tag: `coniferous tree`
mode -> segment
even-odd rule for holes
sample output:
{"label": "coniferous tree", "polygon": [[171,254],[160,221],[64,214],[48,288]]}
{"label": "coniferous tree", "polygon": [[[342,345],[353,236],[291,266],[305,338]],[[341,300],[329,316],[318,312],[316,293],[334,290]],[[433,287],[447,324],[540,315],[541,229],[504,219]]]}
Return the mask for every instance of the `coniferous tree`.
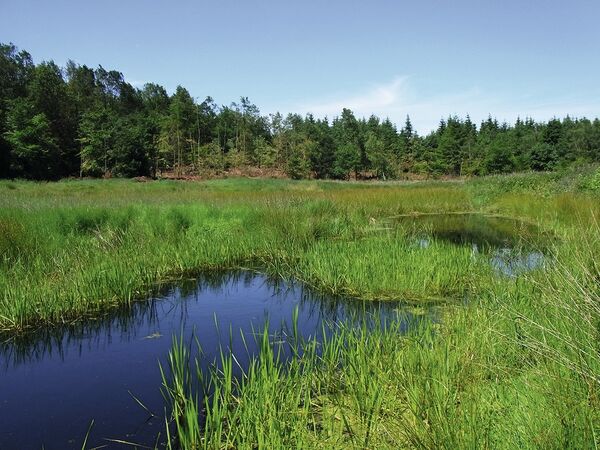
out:
{"label": "coniferous tree", "polygon": [[140,90],[127,83],[121,72],[100,67],[93,69],[69,61],[63,70],[51,61],[34,65],[30,55],[11,44],[0,44],[0,177],[51,179],[69,176],[116,176],[157,175],[164,172],[209,174],[229,169],[239,169],[249,165],[286,171],[292,177],[340,178],[375,176],[388,179],[408,172],[430,176],[453,175],[479,175],[526,170],[553,170],[576,162],[600,162],[600,121],[567,116],[563,119],[554,118],[545,123],[519,117],[513,125],[500,124],[491,115],[477,128],[468,115],[464,120],[454,116],[442,121],[437,129],[422,137],[417,134],[408,115],[400,132],[389,119],[357,118],[351,110],[345,109],[331,122],[297,114],[264,116],[246,96],[231,105],[218,107],[210,96],[198,105],[185,88],[179,86],[171,96],[159,85],[148,83]]}
{"label": "coniferous tree", "polygon": [[193,158],[194,149],[196,148],[194,139],[197,119],[196,118],[196,106],[194,100],[185,88],[178,86],[175,93],[170,100],[168,112],[163,120],[159,146],[163,159],[166,163],[167,167],[173,170],[180,176],[184,165],[191,162]]}

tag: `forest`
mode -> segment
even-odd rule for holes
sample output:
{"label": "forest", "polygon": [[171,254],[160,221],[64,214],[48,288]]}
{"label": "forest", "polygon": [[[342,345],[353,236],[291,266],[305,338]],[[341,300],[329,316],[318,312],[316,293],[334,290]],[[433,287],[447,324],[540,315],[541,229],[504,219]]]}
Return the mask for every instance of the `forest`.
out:
{"label": "forest", "polygon": [[219,105],[209,96],[199,103],[182,85],[171,95],[160,85],[148,82],[140,90],[127,82],[121,72],[100,67],[95,69],[69,61],[64,68],[49,60],[35,64],[30,54],[11,44],[0,44],[0,177],[45,180],[78,177],[184,176],[188,175],[217,176],[232,169],[253,167],[284,174],[290,178],[347,179],[393,179],[417,175],[425,177],[482,175],[523,171],[553,171],[576,162],[600,162],[600,119],[567,117],[538,122],[530,118],[517,119],[514,124],[502,123],[490,116],[479,125],[470,119],[451,116],[441,120],[437,129],[424,136],[417,134],[408,116],[400,128],[388,119],[356,117],[350,109],[343,109],[339,116],[330,119],[298,114],[263,114],[246,96],[229,105]]}

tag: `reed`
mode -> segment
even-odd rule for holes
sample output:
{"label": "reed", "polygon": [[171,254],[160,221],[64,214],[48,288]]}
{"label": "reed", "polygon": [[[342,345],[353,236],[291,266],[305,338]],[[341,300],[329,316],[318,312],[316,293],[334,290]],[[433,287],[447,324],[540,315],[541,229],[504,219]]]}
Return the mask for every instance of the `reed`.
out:
{"label": "reed", "polygon": [[[396,184],[369,185],[315,182],[224,180],[220,182],[195,183],[173,182],[139,183],[121,180],[107,181],[95,180],[52,183],[0,182],[0,250],[0,330],[11,332],[103,315],[116,306],[146,296],[160,283],[213,268],[258,267],[262,270],[285,277],[297,277],[320,289],[338,294],[363,297],[404,298],[417,301],[459,296],[471,287],[464,283],[467,271],[482,271],[469,261],[466,253],[441,244],[420,256],[401,232],[380,232],[381,221],[390,215],[416,211],[451,211],[469,204],[468,194],[455,185],[425,184],[421,186]],[[425,283],[418,273],[454,260],[444,268],[446,275],[436,275]],[[364,253],[369,263],[363,267],[355,260]],[[397,271],[386,270],[390,263],[397,265]]]}
{"label": "reed", "polygon": [[[397,320],[385,323],[367,318],[338,327],[331,336],[324,332],[322,342],[289,340],[291,359],[282,359],[275,344],[268,342],[268,326],[259,337],[260,352],[238,379],[230,374],[235,355],[225,353],[218,367],[196,378],[211,388],[186,392],[186,404],[198,427],[171,441],[171,448],[319,448],[338,449],[527,448],[595,448],[598,444],[600,359],[597,342],[600,317],[598,280],[600,272],[593,256],[600,250],[600,227],[591,230],[586,242],[569,242],[567,254],[557,256],[557,262],[545,271],[524,275],[518,283],[489,285],[482,298],[462,306],[446,306],[437,321],[422,320],[412,325],[407,334],[400,333],[401,312]],[[174,363],[164,374],[164,386],[176,385],[182,369]],[[182,342],[174,341],[173,354],[182,353]]]}
{"label": "reed", "polygon": [[[260,353],[238,378],[236,356],[224,351],[214,369],[204,374],[194,361],[197,350],[176,339],[168,366],[163,368],[163,388],[170,416],[166,431],[170,446],[187,448],[597,448],[600,427],[598,386],[600,363],[598,355],[600,255],[600,201],[595,193],[579,191],[556,174],[498,176],[466,182],[384,183],[369,184],[270,180],[221,180],[202,183],[168,182],[137,183],[125,180],[71,181],[56,183],[0,182],[0,329],[12,335],[36,327],[105,316],[150,293],[168,281],[213,268],[255,268],[283,278],[295,278],[322,292],[366,299],[401,299],[418,305],[441,304],[436,320],[423,320],[403,336],[398,331],[399,321],[383,325],[341,326],[319,344],[290,339],[286,355],[264,335],[260,337]],[[410,227],[400,226],[392,216],[456,212],[513,217],[530,226],[538,226],[547,239],[545,267],[508,278],[495,273],[485,255],[434,237],[426,248],[420,248]],[[501,233],[512,233],[508,224]]]}

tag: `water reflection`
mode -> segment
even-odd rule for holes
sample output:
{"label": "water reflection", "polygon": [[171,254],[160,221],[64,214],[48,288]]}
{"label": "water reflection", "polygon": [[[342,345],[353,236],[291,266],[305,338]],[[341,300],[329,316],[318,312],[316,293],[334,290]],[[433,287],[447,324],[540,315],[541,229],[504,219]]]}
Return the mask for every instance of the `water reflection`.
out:
{"label": "water reflection", "polygon": [[541,268],[543,268],[546,260],[545,255],[539,251],[526,251],[507,248],[501,248],[494,251],[490,258],[490,264],[497,274],[511,277],[515,277],[525,272]]}
{"label": "water reflection", "polygon": [[[82,321],[60,327],[44,328],[16,336],[5,335],[0,342],[0,360],[5,370],[15,365],[32,363],[47,358],[62,360],[68,356],[78,356],[105,348],[116,342],[124,343],[137,340],[165,337],[161,332],[146,334],[148,329],[161,329],[161,322],[177,322],[185,329],[189,323],[195,324],[195,311],[203,293],[215,297],[222,296],[227,297],[238,296],[240,287],[248,288],[259,287],[271,307],[276,306],[291,311],[296,306],[301,307],[304,320],[317,319],[332,323],[352,317],[362,317],[366,309],[372,312],[382,307],[388,313],[396,303],[363,302],[317,295],[298,283],[287,282],[248,271],[206,273],[197,279],[181,280],[174,284],[158,289],[158,294],[146,301],[137,302],[114,309],[107,316]],[[227,323],[227,316],[221,317],[219,303],[209,305],[218,322]],[[239,310],[253,309],[242,303],[244,299],[240,298]],[[281,325],[286,325],[287,316]]]}
{"label": "water reflection", "polygon": [[414,241],[414,245],[421,249],[428,249],[435,240],[442,240],[453,244],[470,247],[474,256],[482,256],[487,258],[494,271],[499,275],[514,277],[528,271],[544,267],[546,258],[544,249],[553,241],[554,237],[548,233],[540,230],[537,226],[517,219],[479,214],[437,214],[435,215],[405,216],[398,219],[398,224]]}
{"label": "water reflection", "polygon": [[436,214],[429,215],[403,216],[397,220],[398,225],[404,229],[408,234],[422,238],[433,237],[460,245],[469,244],[477,244],[480,248],[487,247],[513,247],[523,245],[535,246],[548,240],[549,236],[533,224],[512,218],[479,214]]}
{"label": "water reflection", "polygon": [[401,330],[407,330],[412,320],[424,320],[421,316],[415,318],[398,312],[399,304],[334,299],[316,295],[298,284],[281,282],[250,272],[212,274],[162,288],[161,293],[148,301],[135,303],[129,308],[121,308],[109,316],[97,320],[82,322],[59,328],[41,330],[27,335],[4,340],[0,346],[0,448],[34,448],[57,449],[80,448],[90,421],[94,418],[94,428],[88,444],[120,448],[104,438],[122,439],[151,446],[164,425],[161,419],[148,420],[148,413],[133,400],[131,393],[153,411],[163,411],[164,403],[159,390],[160,384],[159,360],[164,363],[174,335],[182,335],[190,342],[194,334],[202,346],[205,368],[217,358],[220,346],[231,347],[243,367],[257,350],[252,339],[242,340],[240,331],[249,336],[268,322],[268,331],[274,341],[283,341],[290,333],[290,322],[293,312],[297,307],[299,335],[305,338],[319,337],[320,330],[344,321],[357,320],[367,314],[378,320],[401,320]]}

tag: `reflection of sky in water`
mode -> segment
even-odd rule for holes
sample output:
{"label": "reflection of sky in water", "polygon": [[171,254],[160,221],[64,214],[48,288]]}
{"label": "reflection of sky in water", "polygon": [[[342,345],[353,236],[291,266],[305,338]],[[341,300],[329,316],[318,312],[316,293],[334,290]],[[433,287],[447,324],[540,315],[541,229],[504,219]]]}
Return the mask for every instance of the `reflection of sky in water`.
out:
{"label": "reflection of sky in water", "polygon": [[536,251],[526,252],[508,248],[502,248],[494,251],[490,257],[490,263],[497,274],[513,277],[515,277],[522,273],[544,267],[545,257],[542,252]]}
{"label": "reflection of sky in water", "polygon": [[457,245],[471,247],[473,256],[480,256],[486,258],[496,274],[506,276],[515,277],[523,273],[543,267],[545,262],[544,253],[538,249],[536,244],[540,244],[542,235],[536,227],[530,224],[522,223],[517,220],[497,217],[489,217],[481,214],[449,215],[440,214],[401,218],[400,223],[412,237],[414,246],[420,249],[427,249],[431,247],[435,240],[444,241]]}
{"label": "reflection of sky in water", "polygon": [[[95,419],[88,446],[112,445],[103,438],[116,438],[152,446],[158,433],[164,433],[164,418],[149,418],[147,412],[136,403],[130,392],[138,398],[152,411],[160,415],[164,410],[164,401],[160,391],[161,380],[158,362],[165,363],[174,336],[184,335],[185,342],[191,343],[197,337],[203,351],[202,367],[206,368],[219,357],[219,347],[232,348],[239,363],[244,367],[257,349],[252,335],[262,330],[268,319],[271,342],[286,343],[291,333],[291,319],[294,309],[298,308],[298,333],[305,338],[312,336],[319,338],[322,327],[355,320],[366,313],[376,319],[400,319],[400,330],[404,332],[412,321],[420,319],[398,310],[399,303],[332,299],[314,295],[296,284],[275,283],[263,276],[247,272],[206,277],[181,283],[154,300],[134,303],[131,309],[125,308],[104,319],[81,323],[61,329],[43,330],[29,336],[0,344],[0,449],[18,449],[41,448],[43,443],[46,450],[80,448],[91,419]],[[241,330],[246,338],[246,345],[241,336]]]}
{"label": "reflection of sky in water", "polygon": [[417,241],[417,243],[418,247],[424,249],[429,247],[431,243],[431,240],[427,238],[419,238]]}
{"label": "reflection of sky in water", "polygon": [[[524,249],[506,247],[493,249],[492,251],[480,250],[480,246],[475,242],[470,244],[472,250],[473,258],[480,255],[487,259],[497,275],[515,277],[523,273],[537,269],[543,268],[545,261],[545,256],[540,250],[534,250],[528,251]],[[421,249],[426,249],[430,247],[432,243],[432,238],[416,238],[415,245]]]}

